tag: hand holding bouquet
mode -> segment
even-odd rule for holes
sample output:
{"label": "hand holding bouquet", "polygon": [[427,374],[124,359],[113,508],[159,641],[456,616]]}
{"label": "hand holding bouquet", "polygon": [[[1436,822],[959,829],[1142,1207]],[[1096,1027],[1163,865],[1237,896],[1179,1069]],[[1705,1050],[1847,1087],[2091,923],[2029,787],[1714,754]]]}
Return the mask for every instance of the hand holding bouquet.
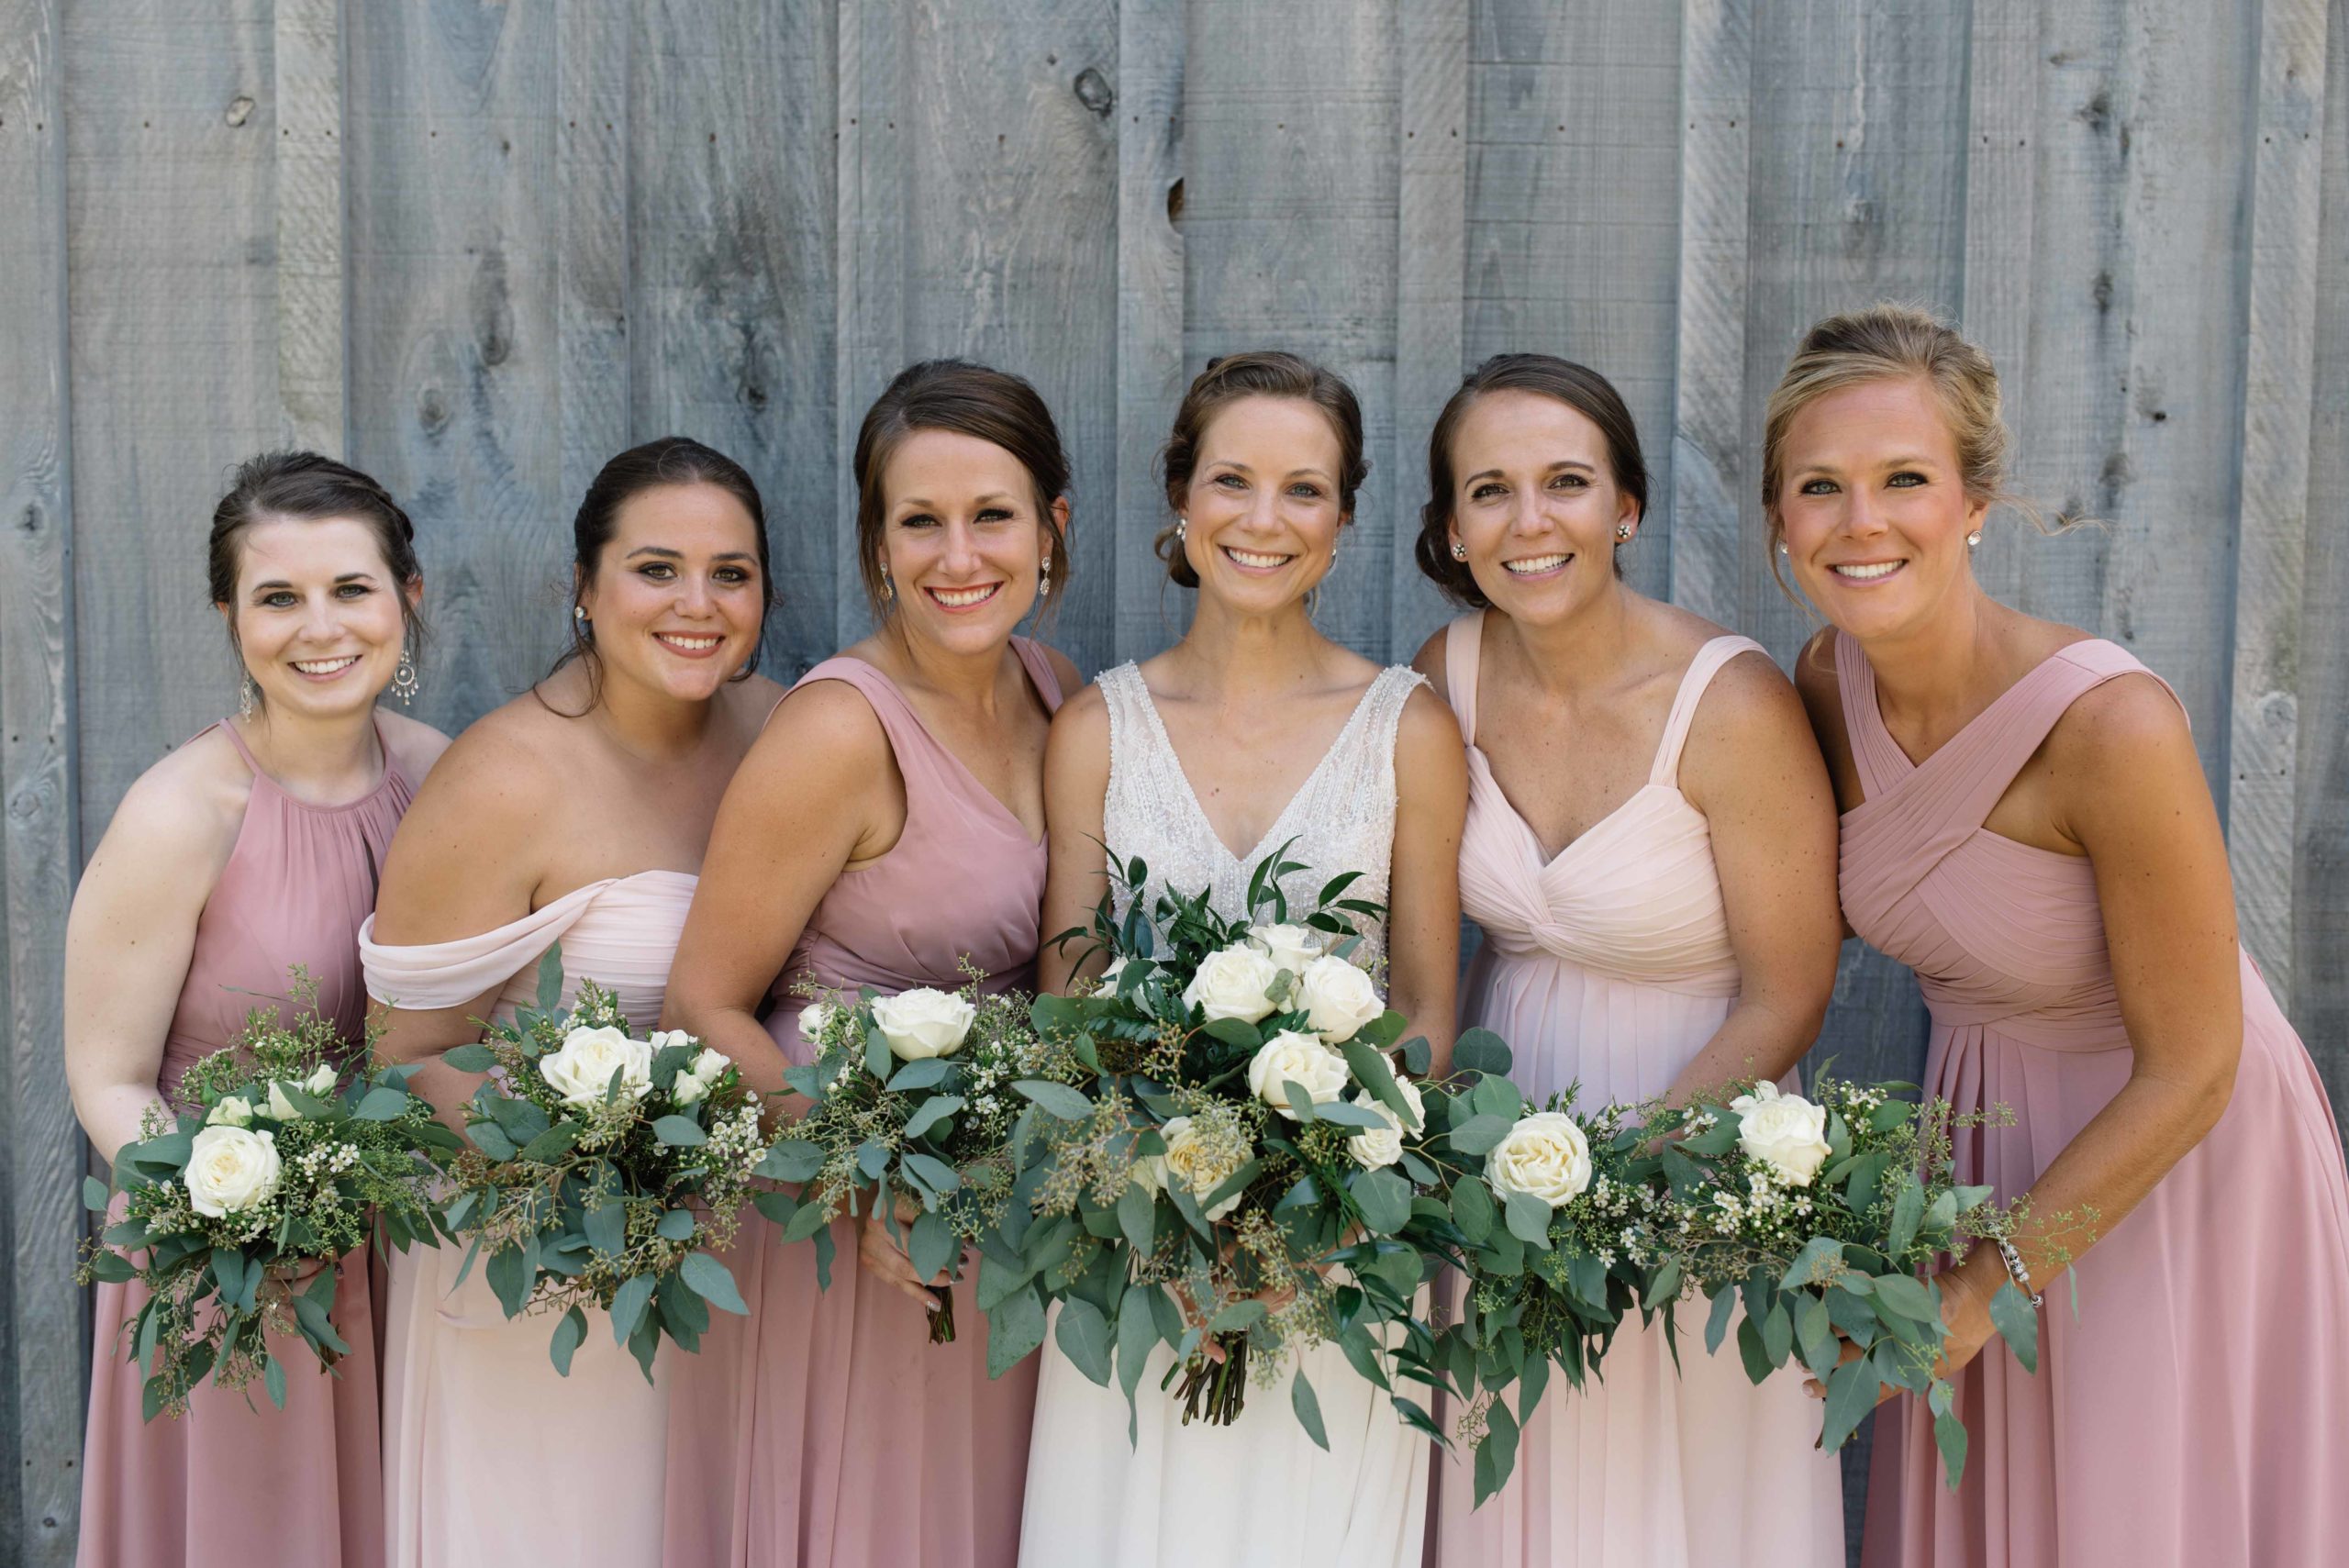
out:
{"label": "hand holding bouquet", "polygon": [[587,1331],[586,1307],[607,1309],[615,1337],[637,1358],[648,1379],[663,1334],[693,1351],[715,1307],[741,1315],[747,1310],[730,1273],[713,1252],[729,1246],[754,1173],[767,1151],[756,1099],[729,1059],[678,1031],[635,1039],[611,994],[587,983],[568,1016],[558,1013],[562,975],[559,948],[540,963],[538,1006],[443,1058],[452,1068],[491,1073],[466,1106],[468,1149],[451,1166],[458,1189],[442,1216],[451,1235],[472,1240],[465,1269],[486,1251],[485,1277],[509,1318],[529,1310],[560,1313],[550,1351],[564,1374]]}
{"label": "hand holding bouquet", "polygon": [[[272,1006],[254,1009],[239,1041],[190,1065],[177,1086],[184,1109],[176,1115],[150,1106],[142,1138],[118,1152],[114,1183],[126,1195],[125,1212],[88,1250],[82,1279],[144,1284],[150,1296],[128,1324],[134,1358],[145,1371],[144,1418],[184,1412],[192,1391],[209,1374],[217,1387],[244,1387],[258,1375],[273,1404],[284,1405],[287,1373],[270,1339],[296,1333],[328,1367],[350,1350],[329,1321],[337,1286],[334,1262],[366,1241],[374,1228],[395,1248],[437,1233],[426,1186],[437,1162],[454,1152],[459,1141],[406,1086],[413,1068],[343,1071],[348,1045],[317,1009],[316,985],[297,966],[291,993],[296,1014],[289,1024]],[[83,1201],[99,1213],[110,1206],[106,1184],[86,1178]]]}

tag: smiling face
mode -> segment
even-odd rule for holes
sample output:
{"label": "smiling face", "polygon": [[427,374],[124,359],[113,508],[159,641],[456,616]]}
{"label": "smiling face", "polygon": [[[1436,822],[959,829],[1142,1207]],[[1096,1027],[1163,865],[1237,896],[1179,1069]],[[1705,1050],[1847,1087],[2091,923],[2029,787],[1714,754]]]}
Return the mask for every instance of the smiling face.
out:
{"label": "smiling face", "polygon": [[586,611],[606,682],[624,682],[674,699],[704,702],[750,661],[756,650],[766,594],[757,555],[756,525],[740,500],[717,484],[661,484],[638,492],[619,506],[592,577],[579,584],[576,603]]}
{"label": "smiling face", "polygon": [[[1022,462],[1001,445],[957,431],[921,428],[904,437],[890,454],[884,470],[881,550],[900,630],[952,652],[974,655],[1000,649],[1036,603],[1042,569],[1053,544],[1038,508],[1035,481]],[[1065,497],[1052,502],[1052,513],[1064,528],[1068,508]]]}
{"label": "smiling face", "polygon": [[1924,626],[1954,596],[1973,585],[1966,535],[1978,528],[1988,503],[1966,495],[1954,436],[1931,384],[1920,376],[1867,381],[1823,394],[1801,408],[1786,428],[1776,509],[1796,582],[1828,620],[1865,640],[1906,635]]}
{"label": "smiling face", "polygon": [[1264,614],[1300,602],[1330,569],[1340,530],[1348,520],[1340,505],[1341,443],[1327,414],[1303,399],[1252,395],[1236,399],[1214,416],[1200,436],[1191,483],[1183,505],[1185,555],[1198,578],[1201,596],[1216,598],[1244,613]]}
{"label": "smiling face", "polygon": [[1463,550],[1477,588],[1496,608],[1530,625],[1562,623],[1616,588],[1612,555],[1622,528],[1636,529],[1641,519],[1637,500],[1618,486],[1607,437],[1590,417],[1558,398],[1513,389],[1480,395],[1461,417],[1449,449],[1455,482],[1448,542]]}
{"label": "smiling face", "polygon": [[265,711],[317,718],[343,717],[369,706],[390,682],[400,659],[405,635],[403,606],[420,596],[422,584],[397,583],[368,523],[342,517],[318,519],[278,517],[259,520],[242,532],[235,600],[219,607],[229,624],[246,668],[262,690]]}

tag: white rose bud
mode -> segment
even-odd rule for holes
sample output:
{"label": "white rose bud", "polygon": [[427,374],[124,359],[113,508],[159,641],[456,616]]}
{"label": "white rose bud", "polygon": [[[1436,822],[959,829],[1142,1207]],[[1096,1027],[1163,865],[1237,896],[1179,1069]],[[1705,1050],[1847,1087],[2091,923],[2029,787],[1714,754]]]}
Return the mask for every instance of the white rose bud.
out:
{"label": "white rose bud", "polygon": [[674,1047],[689,1047],[693,1042],[691,1035],[684,1030],[666,1031],[656,1029],[650,1035],[649,1045],[654,1053]]}
{"label": "white rose bud", "polygon": [[630,1103],[650,1090],[651,1049],[648,1042],[632,1040],[618,1026],[573,1029],[558,1051],[541,1059],[538,1067],[544,1080],[556,1090],[567,1106],[586,1110],[603,1103],[606,1092],[615,1072],[622,1073],[619,1100]]}
{"label": "white rose bud", "polygon": [[[1241,1167],[1236,1163],[1225,1170],[1208,1166],[1205,1142],[1194,1129],[1189,1117],[1175,1117],[1159,1129],[1167,1148],[1163,1156],[1152,1157],[1161,1185],[1170,1179],[1182,1181],[1197,1201],[1204,1204],[1210,1195]],[[1211,1222],[1226,1216],[1241,1203],[1245,1192],[1232,1194],[1213,1207],[1203,1209],[1203,1218]]]}
{"label": "white rose bud", "polygon": [[1218,951],[1203,960],[1183,995],[1186,1006],[1198,1006],[1207,1020],[1234,1019],[1252,1025],[1270,1015],[1275,1006],[1268,994],[1278,974],[1277,965],[1261,950],[1245,942]]}
{"label": "white rose bud", "polygon": [[1734,1097],[1728,1107],[1740,1115],[1739,1145],[1748,1156],[1765,1164],[1789,1185],[1808,1187],[1831,1152],[1825,1135],[1827,1114],[1825,1108],[1798,1095],[1782,1095],[1774,1083],[1759,1083],[1754,1094]]}
{"label": "white rose bud", "polygon": [[325,1097],[333,1094],[339,1083],[339,1072],[331,1063],[320,1065],[303,1084],[303,1087],[315,1097]]}
{"label": "white rose bud", "polygon": [[248,1127],[253,1118],[256,1109],[248,1098],[237,1095],[224,1097],[212,1107],[205,1118],[206,1127],[225,1126],[241,1128]]}
{"label": "white rose bud", "polygon": [[1119,979],[1127,964],[1127,959],[1121,956],[1109,962],[1097,981],[1097,994],[1103,995],[1114,994],[1118,985]]}
{"label": "white rose bud", "polygon": [[1509,1192],[1520,1192],[1538,1198],[1553,1209],[1563,1207],[1587,1189],[1593,1173],[1586,1133],[1569,1115],[1542,1111],[1520,1118],[1488,1155],[1486,1171],[1487,1182],[1505,1199]]}
{"label": "white rose bud", "polygon": [[959,995],[927,987],[909,990],[896,996],[876,998],[872,1005],[875,1023],[894,1056],[907,1062],[950,1055],[961,1050],[974,1021],[975,1006]]}
{"label": "white rose bud", "polygon": [[797,1021],[800,1038],[805,1041],[815,1042],[829,1025],[835,1009],[820,1000],[809,1004],[800,1011]]}
{"label": "white rose bud", "polygon": [[[1378,1168],[1398,1162],[1403,1151],[1405,1132],[1403,1122],[1397,1113],[1365,1088],[1352,1102],[1379,1116],[1388,1124],[1386,1129],[1364,1130],[1349,1140],[1349,1151],[1357,1163],[1365,1168]],[[1412,1080],[1397,1077],[1397,1084],[1419,1125],[1424,1127],[1424,1107],[1420,1090]]]}
{"label": "white rose bud", "polygon": [[1251,1091],[1288,1120],[1298,1118],[1287,1097],[1286,1084],[1296,1083],[1315,1105],[1335,1101],[1352,1081],[1344,1058],[1312,1035],[1283,1030],[1264,1044],[1251,1061],[1246,1073]]}
{"label": "white rose bud", "polygon": [[1306,926],[1285,924],[1252,926],[1249,939],[1265,952],[1277,968],[1297,975],[1301,974],[1308,964],[1323,954],[1321,935]]}
{"label": "white rose bud", "polygon": [[[680,1070],[673,1083],[672,1096],[680,1106],[689,1106],[706,1098],[718,1078],[731,1066],[730,1059],[714,1049],[704,1047],[685,1067]],[[683,1042],[690,1038],[680,1034],[674,1037]]]}
{"label": "white rose bud", "polygon": [[1386,1007],[1368,974],[1348,960],[1331,955],[1314,959],[1301,973],[1297,987],[1290,1001],[1293,1007],[1307,1014],[1309,1025],[1321,1039],[1331,1044],[1343,1043],[1385,1013]]}
{"label": "white rose bud", "polygon": [[267,1201],[278,1187],[282,1165],[270,1131],[253,1132],[239,1125],[213,1125],[197,1131],[183,1178],[195,1212],[217,1219]]}
{"label": "white rose bud", "polygon": [[267,1095],[267,1111],[272,1118],[282,1122],[298,1119],[300,1113],[288,1097],[285,1084],[273,1081],[269,1084]]}

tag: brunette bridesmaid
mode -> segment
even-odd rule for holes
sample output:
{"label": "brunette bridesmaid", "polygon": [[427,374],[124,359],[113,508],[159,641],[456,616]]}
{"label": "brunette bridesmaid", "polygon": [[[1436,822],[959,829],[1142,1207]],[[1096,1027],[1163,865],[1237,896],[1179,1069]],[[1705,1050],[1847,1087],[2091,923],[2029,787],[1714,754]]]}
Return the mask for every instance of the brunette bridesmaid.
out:
{"label": "brunette bridesmaid", "polygon": [[[385,688],[414,696],[422,582],[408,517],[372,478],[312,452],[280,452],[247,462],[214,511],[208,549],[209,589],[241,667],[241,709],[169,754],[131,785],[84,873],[68,921],[64,1054],[75,1110],[96,1151],[110,1162],[156,1104],[175,1105],[178,1078],[195,1059],[234,1042],[257,1003],[287,995],[290,965],[303,964],[354,1053],[364,1038],[357,940],[394,828],[447,740],[433,728],[375,706]],[[142,1373],[128,1358],[119,1327],[145,1303],[138,1284],[99,1284],[77,1561],[86,1568],[246,1568],[264,1564],[367,1567],[383,1562],[374,1316],[367,1258],[357,1250],[336,1264],[332,1320],[351,1351],[328,1373],[290,1331],[279,1349],[290,1384],[282,1411],[260,1392],[198,1388],[184,1417],[142,1420]]]}
{"label": "brunette bridesmaid", "polygon": [[[1579,1085],[1585,1106],[1688,1096],[1738,1079],[1786,1080],[1816,1035],[1832,990],[1841,933],[1835,901],[1833,795],[1793,689],[1757,643],[1627,587],[1616,562],[1643,525],[1648,478],[1631,417],[1611,383],[1586,367],[1542,354],[1510,354],[1480,365],[1444,407],[1430,439],[1431,490],[1417,552],[1422,571],[1469,611],[1427,642],[1418,665],[1446,690],[1467,749],[1471,795],[1460,861],[1462,906],[1485,933],[1463,996],[1463,1023],[1496,1030],[1514,1047],[1518,1083],[1538,1099]],[[1585,1389],[1556,1387],[1524,1425],[1513,1482],[1477,1509],[1466,1462],[1439,1463],[1437,1561],[1448,1564],[1792,1568],[1840,1559],[1842,1528],[1838,1462],[1813,1447],[1819,1415],[1794,1370],[1754,1386],[1735,1355],[1673,1354],[1663,1331],[1625,1325]]]}
{"label": "brunette bridesmaid", "polygon": [[[754,483],[736,462],[699,443],[674,436],[620,453],[591,484],[573,521],[573,649],[547,679],[466,729],[417,801],[387,863],[377,914],[362,937],[368,988],[395,1009],[384,1047],[394,1058],[426,1064],[413,1083],[451,1115],[480,1080],[440,1061],[447,1050],[480,1037],[477,1021],[531,1003],[540,956],[560,942],[567,1006],[584,978],[610,989],[640,1034],[657,1022],[674,952],[721,794],[779,689],[753,673],[771,592],[763,509]],[[459,1284],[465,1248],[417,1248],[394,1258],[385,1359],[384,1456],[392,1568],[541,1561],[628,1568],[660,1562],[670,1355],[658,1360],[651,1383],[599,1318],[563,1376],[551,1364],[547,1318],[507,1318],[477,1266]]]}
{"label": "brunette bridesmaid", "polygon": [[[1946,1488],[1923,1405],[1903,1399],[1877,1421],[1863,1562],[1877,1565],[2301,1564],[2337,1561],[2349,1522],[2349,1192],[2340,1139],[2309,1055],[2237,941],[2226,851],[2185,714],[2168,687],[2119,646],[1997,604],[1974,577],[1970,557],[2001,488],[2006,444],[1996,373],[1980,350],[1920,311],[1882,305],[1818,323],[1767,406],[1763,490],[1778,559],[1830,623],[1797,667],[1841,799],[1842,906],[1858,934],[1916,970],[1933,1019],[1925,1087],[1967,1111],[2004,1106],[2013,1116],[1960,1136],[1957,1175],[2032,1205],[2014,1248],[1980,1246],[1938,1278],[1950,1332],[1943,1354],[1971,1441],[1962,1486]],[[2009,1282],[2039,1309],[2036,1375],[1989,1338],[1991,1296]]]}
{"label": "brunette bridesmaid", "polygon": [[[1068,464],[1049,410],[1024,380],[965,361],[939,361],[907,368],[866,414],[855,450],[858,561],[880,630],[811,670],[780,705],[727,793],[680,949],[665,1018],[735,1057],[763,1093],[781,1094],[783,1067],[807,1059],[796,1022],[808,988],[958,989],[965,962],[985,972],[990,990],[1032,984],[1044,871],[1042,756],[1051,717],[1077,674],[1067,660],[1013,631],[1067,576]],[[929,1294],[884,1226],[841,1221],[829,1289],[819,1289],[810,1245],[785,1245],[763,1222],[748,1228],[733,1265],[751,1310],[748,1320],[720,1318],[676,1374],[669,1468],[669,1562],[817,1568],[996,1568],[1014,1562],[1036,1374],[1033,1357],[995,1382],[987,1379],[985,1320],[963,1283],[956,1288],[957,1340],[928,1343]]]}

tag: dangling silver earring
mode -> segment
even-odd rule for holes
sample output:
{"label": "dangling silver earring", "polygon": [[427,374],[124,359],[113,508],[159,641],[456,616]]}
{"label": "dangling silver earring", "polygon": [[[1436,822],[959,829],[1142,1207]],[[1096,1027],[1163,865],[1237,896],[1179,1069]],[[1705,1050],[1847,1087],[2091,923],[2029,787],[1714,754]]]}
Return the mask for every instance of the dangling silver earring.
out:
{"label": "dangling silver earring", "polygon": [[881,597],[885,603],[893,601],[895,596],[894,585],[886,565],[883,564],[879,569],[880,587]]}
{"label": "dangling silver earring", "polygon": [[1050,597],[1052,590],[1052,562],[1050,557],[1045,557],[1041,564],[1038,594],[1039,599]]}
{"label": "dangling silver earring", "polygon": [[1457,540],[1453,540],[1450,546],[1450,552],[1453,561],[1464,562],[1467,560],[1468,555],[1464,544]]}
{"label": "dangling silver earring", "polygon": [[1978,547],[1983,536],[1981,529],[1977,528],[1969,532],[1965,537],[1965,542],[1969,548]]}
{"label": "dangling silver earring", "polygon": [[257,684],[250,673],[246,672],[240,677],[239,691],[240,696],[239,712],[241,718],[250,720],[256,711],[259,691]]}
{"label": "dangling silver earring", "polygon": [[1178,540],[1186,540],[1187,533],[1187,516],[1178,516],[1178,521],[1175,534]]}
{"label": "dangling silver earring", "polygon": [[405,707],[410,706],[420,690],[418,676],[411,653],[404,642],[402,653],[390,685],[390,691]]}

